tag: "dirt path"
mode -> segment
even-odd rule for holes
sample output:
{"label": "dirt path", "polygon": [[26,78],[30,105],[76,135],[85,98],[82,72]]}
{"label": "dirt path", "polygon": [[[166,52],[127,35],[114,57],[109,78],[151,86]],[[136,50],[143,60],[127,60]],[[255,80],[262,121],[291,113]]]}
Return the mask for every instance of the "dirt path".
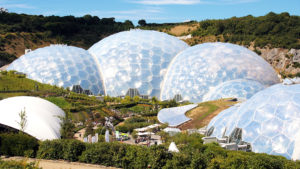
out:
{"label": "dirt path", "polygon": [[25,160],[29,163],[30,162],[36,162],[40,165],[38,166],[41,167],[44,169],[116,169],[118,168],[112,167],[108,167],[100,165],[95,165],[82,163],[76,162],[70,162],[58,160],[50,160],[34,159],[30,158],[30,159],[22,157],[12,157],[8,158],[2,158],[2,160],[17,160],[15,161]]}

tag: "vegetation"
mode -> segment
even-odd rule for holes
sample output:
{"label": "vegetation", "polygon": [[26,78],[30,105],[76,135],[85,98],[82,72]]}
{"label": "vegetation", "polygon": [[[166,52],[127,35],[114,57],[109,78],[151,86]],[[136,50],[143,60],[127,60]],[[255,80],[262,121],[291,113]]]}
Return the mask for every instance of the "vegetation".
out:
{"label": "vegetation", "polygon": [[127,119],[121,124],[116,127],[116,131],[117,130],[121,132],[127,133],[128,132],[132,132],[135,128],[139,128],[148,126],[155,123],[159,123],[158,122],[155,116],[154,118],[141,117],[135,116],[137,117],[132,117]]}
{"label": "vegetation", "polygon": [[20,156],[35,157],[36,153],[38,149],[38,140],[28,135],[21,133],[17,134],[9,133],[1,133],[0,136],[0,155],[16,156]]}
{"label": "vegetation", "polygon": [[38,163],[33,162],[29,163],[28,163],[25,161],[4,161],[0,159],[0,168],[3,169],[41,169],[38,167]]}
{"label": "vegetation", "polygon": [[[195,37],[191,40],[186,41],[192,45],[195,45],[203,42],[212,41],[221,41],[235,43],[244,45],[249,46],[251,42],[255,42],[255,46],[260,47],[270,46],[271,47],[291,48],[300,49],[300,16],[292,16],[288,13],[284,12],[285,13],[278,14],[271,12],[266,15],[258,17],[254,17],[250,15],[243,17],[233,17],[228,19],[220,20],[209,20],[199,21],[197,29],[189,31]],[[194,25],[197,21],[192,21],[187,23],[169,24],[170,23],[162,24],[146,24],[140,28],[146,29],[150,29],[162,31],[170,33],[171,28],[180,25]],[[210,38],[212,36],[215,38]]]}
{"label": "vegetation", "polygon": [[[107,166],[112,166],[122,168],[165,168],[163,169],[172,168],[248,168],[300,168],[300,162],[291,161],[281,156],[277,156],[264,154],[225,150],[215,143],[202,145],[202,135],[196,134],[189,135],[187,134],[178,134],[172,137],[168,137],[165,144],[157,146],[156,145],[149,147],[122,144],[117,142],[108,143],[102,142],[91,144],[84,143],[74,140],[62,140],[44,141],[40,143],[39,149],[37,154],[37,158],[57,160],[59,159],[71,161],[77,161],[94,164],[99,164]],[[168,146],[171,141],[175,142],[180,151],[179,153],[171,153],[167,151]],[[4,164],[0,161],[0,166]],[[8,146],[13,146],[12,144]]]}
{"label": "vegetation", "polygon": [[205,126],[209,123],[211,119],[217,115],[223,110],[236,103],[238,102],[230,101],[232,99],[221,99],[214,101],[204,102],[200,103],[197,107],[187,112],[186,115],[188,117],[192,119],[179,127],[184,130],[193,128],[197,129]]}

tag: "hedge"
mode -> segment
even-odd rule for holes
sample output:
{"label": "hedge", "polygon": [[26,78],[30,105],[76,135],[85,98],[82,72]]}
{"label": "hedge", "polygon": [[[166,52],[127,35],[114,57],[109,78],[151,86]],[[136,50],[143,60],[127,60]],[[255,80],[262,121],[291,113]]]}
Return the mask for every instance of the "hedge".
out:
{"label": "hedge", "polygon": [[[165,145],[153,146],[149,147],[124,144],[118,142],[108,143],[102,142],[91,144],[85,143],[75,140],[59,140],[45,141],[41,142],[37,153],[37,157],[43,159],[78,161],[86,163],[98,164],[122,168],[135,168],[137,169],[150,167],[154,169],[189,168],[189,169],[196,168],[259,168],[300,168],[300,161],[295,162],[288,160],[284,157],[265,154],[236,151],[231,151],[225,150],[215,143],[207,144],[203,145],[201,139],[202,136],[198,134],[186,135],[188,134],[179,134],[169,139]],[[0,147],[3,154],[10,152],[13,155],[22,155],[21,151],[36,150],[35,146],[27,147],[20,147],[22,145],[33,145],[37,144],[37,141],[25,135],[20,135],[6,134],[7,138],[4,138],[4,144],[2,144],[4,134],[0,135],[2,140]],[[175,142],[180,150],[180,153],[169,153],[167,148],[171,140]],[[32,140],[35,144],[23,141],[27,140]],[[13,147],[19,147],[22,148],[17,151]],[[4,145],[9,147],[3,149]],[[11,144],[8,144],[8,140],[10,140]],[[17,142],[19,138],[21,141]]]}
{"label": "hedge", "polygon": [[38,149],[39,143],[38,145],[38,140],[28,135],[20,133],[19,134],[7,133],[3,133],[1,134],[0,135],[0,155],[16,156],[20,156],[35,157],[36,153]]}
{"label": "hedge", "polygon": [[81,142],[77,140],[55,140],[51,141],[47,140],[48,141],[41,142],[40,145],[37,155],[38,158],[45,159],[50,159],[54,160],[61,159],[71,161],[78,161],[78,158],[86,148],[85,143]]}

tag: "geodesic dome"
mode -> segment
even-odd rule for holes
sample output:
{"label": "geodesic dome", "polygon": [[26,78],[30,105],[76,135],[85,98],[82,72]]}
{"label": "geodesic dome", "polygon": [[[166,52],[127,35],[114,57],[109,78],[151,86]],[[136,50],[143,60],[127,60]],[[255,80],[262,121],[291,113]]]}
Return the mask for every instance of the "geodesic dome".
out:
{"label": "geodesic dome", "polygon": [[239,79],[246,79],[256,81],[266,86],[274,84],[279,82],[276,72],[273,69],[265,60],[253,52],[244,47],[227,43],[221,43],[205,43],[188,48],[177,55],[170,65],[166,74],[161,94],[161,100],[165,100],[172,99],[177,94],[181,94],[184,100],[189,100],[193,102],[199,102],[203,101],[203,96],[208,93],[211,89],[224,82]]}
{"label": "geodesic dome", "polygon": [[21,121],[19,114],[21,111],[25,111],[27,122],[24,132],[40,140],[45,140],[60,139],[60,130],[61,126],[60,123],[61,121],[59,117],[64,117],[65,115],[64,111],[52,103],[46,100],[37,97],[21,96],[13,97],[5,99],[0,101],[0,124],[6,125],[15,129],[20,130],[20,125],[17,123]]}
{"label": "geodesic dome", "polygon": [[165,73],[171,61],[179,52],[188,47],[186,43],[174,37],[167,34],[155,31],[143,30],[132,30],[118,33],[110,36],[93,45],[88,51],[96,58],[101,66],[102,73],[104,78],[105,90],[108,95],[115,96],[125,95],[127,90],[130,88],[137,88],[140,94],[145,95],[155,96],[159,99],[161,86]]}
{"label": "geodesic dome", "polygon": [[203,101],[207,101],[216,100],[223,98],[236,98],[244,100],[248,99],[253,95],[259,91],[263,90],[265,88],[263,85],[256,81],[242,79],[238,79],[236,80],[228,81],[220,84],[214,88],[211,89],[208,93],[203,96]]}
{"label": "geodesic dome", "polygon": [[292,158],[300,160],[300,156],[299,149],[295,146],[297,138],[299,140],[298,132],[299,134],[300,124],[300,84],[290,85],[277,84],[259,92],[239,106],[235,106],[222,112],[209,123],[208,128],[214,125],[215,129],[213,135],[220,138],[226,127],[226,133],[227,137],[232,132],[235,127],[242,128],[243,132],[242,136],[244,141],[251,143],[253,151],[256,152],[265,153],[284,156],[290,159]]}
{"label": "geodesic dome", "polygon": [[94,94],[104,94],[103,81],[101,76],[99,72],[99,65],[96,64],[93,58],[86,50],[79,48],[70,46],[62,45],[53,45],[46,47],[37,49],[22,56],[18,59],[13,62],[6,70],[14,70],[25,73],[27,77],[31,79],[36,80],[42,83],[48,83],[48,84],[66,87],[71,87],[74,85],[80,85],[83,89],[90,90]]}

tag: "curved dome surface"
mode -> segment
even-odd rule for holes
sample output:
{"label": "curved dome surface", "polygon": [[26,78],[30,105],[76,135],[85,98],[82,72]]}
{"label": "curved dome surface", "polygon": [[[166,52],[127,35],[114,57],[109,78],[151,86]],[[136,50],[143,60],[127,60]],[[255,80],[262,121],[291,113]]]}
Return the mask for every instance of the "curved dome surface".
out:
{"label": "curved dome surface", "polygon": [[257,81],[264,85],[271,85],[279,82],[279,80],[276,73],[270,65],[258,55],[244,47],[227,43],[218,43],[205,43],[191,47],[183,51],[176,56],[168,69],[162,90],[161,96],[161,100],[165,100],[173,98],[177,94],[181,94],[184,100],[189,100],[193,102],[199,102],[203,101],[203,96],[210,91],[210,89],[215,87],[220,84],[227,81],[239,79],[245,79]]}
{"label": "curved dome surface", "polygon": [[102,73],[104,78],[105,90],[108,95],[115,96],[125,95],[129,88],[137,88],[140,94],[145,95],[156,96],[158,99],[160,95],[161,84],[168,66],[171,61],[179,52],[188,47],[186,43],[174,37],[167,34],[155,31],[141,30],[132,30],[118,33],[110,36],[102,40],[95,44],[88,50],[93,56],[97,58],[101,66]]}
{"label": "curved dome surface", "polygon": [[238,98],[243,100],[247,100],[248,99],[253,95],[259,91],[263,90],[265,88],[263,85],[256,81],[242,79],[238,79],[236,80],[228,81],[220,84],[214,88],[210,89],[210,91],[203,97],[203,101],[207,101],[216,100],[223,98]]}
{"label": "curved dome surface", "polygon": [[60,122],[61,122],[59,117],[64,117],[65,115],[64,111],[52,103],[46,100],[37,97],[21,96],[17,97],[13,97],[5,99],[0,101],[0,124],[2,124],[16,129],[20,129],[19,121],[20,123],[20,118],[19,113],[25,110],[27,122],[24,132],[40,140],[45,140],[60,139],[60,129],[61,127]]}
{"label": "curved dome surface", "polygon": [[46,47],[37,49],[22,56],[11,64],[7,69],[10,70],[14,70],[25,73],[27,77],[38,81],[42,83],[48,83],[48,84],[66,87],[70,87],[70,88],[74,85],[80,85],[84,89],[88,89],[94,94],[104,94],[103,81],[100,75],[99,70],[99,65],[96,64],[93,58],[86,50],[79,48],[70,46],[62,45],[53,45]]}
{"label": "curved dome surface", "polygon": [[258,152],[284,156],[290,159],[297,157],[300,161],[299,149],[295,146],[296,142],[299,138],[296,133],[298,133],[300,129],[300,84],[294,85],[289,85],[277,84],[259,92],[238,107],[233,107],[222,112],[211,121],[208,127],[215,126],[215,130],[213,136],[221,137],[222,132],[227,128],[226,135],[229,135],[235,127],[243,128],[243,140],[250,143],[254,152]]}
{"label": "curved dome surface", "polygon": [[185,122],[190,120],[190,118],[186,117],[185,114],[188,111],[198,106],[198,104],[192,104],[188,105],[178,107],[166,108],[165,108],[159,111],[157,117],[159,121],[159,122],[164,123],[168,123],[169,126],[177,126]]}

